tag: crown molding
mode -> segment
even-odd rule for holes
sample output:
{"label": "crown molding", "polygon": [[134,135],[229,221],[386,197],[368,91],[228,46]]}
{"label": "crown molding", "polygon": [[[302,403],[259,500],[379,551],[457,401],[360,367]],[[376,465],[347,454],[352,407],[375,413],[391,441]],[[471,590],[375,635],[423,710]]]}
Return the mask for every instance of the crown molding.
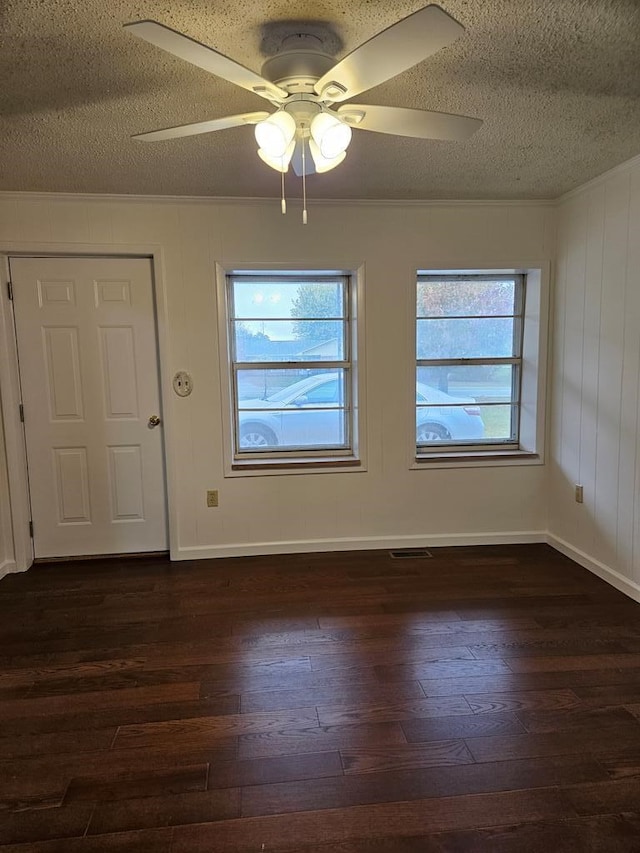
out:
{"label": "crown molding", "polygon": [[[602,184],[616,175],[640,166],[640,153],[581,185],[555,198],[527,199],[334,199],[315,198],[308,203],[314,207],[335,206],[364,207],[421,207],[425,208],[444,207],[556,207]],[[280,198],[262,197],[252,197],[156,195],[93,193],[77,193],[0,190],[0,200],[17,200],[71,202],[123,202],[149,204],[189,204],[235,206],[279,206]],[[290,200],[294,205],[299,200],[294,198]]]}
{"label": "crown molding", "polygon": [[[104,202],[156,204],[192,204],[233,206],[237,205],[280,206],[280,198],[248,197],[182,196],[88,193],[27,192],[0,190],[0,200],[16,200],[70,202]],[[426,199],[422,200],[386,199],[315,199],[307,201],[310,207],[337,206],[370,207],[548,207],[555,204],[555,199]],[[289,199],[294,205],[299,199]]]}

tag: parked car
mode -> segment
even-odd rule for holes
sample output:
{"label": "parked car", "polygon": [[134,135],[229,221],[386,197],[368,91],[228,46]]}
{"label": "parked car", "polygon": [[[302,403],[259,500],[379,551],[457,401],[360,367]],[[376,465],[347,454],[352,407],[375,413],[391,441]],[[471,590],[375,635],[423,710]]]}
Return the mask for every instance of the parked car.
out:
{"label": "parked car", "polygon": [[[343,386],[339,373],[332,372],[313,375],[296,382],[262,399],[246,399],[240,401],[239,418],[239,450],[267,451],[275,447],[306,447],[315,446],[341,448],[347,445],[343,404]],[[416,383],[416,434],[419,445],[444,440],[480,439],[485,434],[480,409],[473,398],[457,398],[422,383]]]}
{"label": "parked car", "polygon": [[416,383],[416,438],[418,446],[437,441],[478,440],[484,438],[484,426],[480,409],[474,397],[455,397],[423,383]]}

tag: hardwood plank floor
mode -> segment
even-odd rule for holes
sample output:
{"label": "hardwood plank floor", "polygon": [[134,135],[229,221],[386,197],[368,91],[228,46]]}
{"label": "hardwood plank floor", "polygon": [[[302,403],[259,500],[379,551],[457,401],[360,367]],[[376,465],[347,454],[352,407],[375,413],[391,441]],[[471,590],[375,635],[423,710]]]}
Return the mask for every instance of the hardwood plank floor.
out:
{"label": "hardwood plank floor", "polygon": [[640,606],[545,545],[433,549],[433,558],[397,562],[384,551],[271,556],[176,563],[153,557],[49,563],[0,581],[0,853],[375,853],[640,853]]}

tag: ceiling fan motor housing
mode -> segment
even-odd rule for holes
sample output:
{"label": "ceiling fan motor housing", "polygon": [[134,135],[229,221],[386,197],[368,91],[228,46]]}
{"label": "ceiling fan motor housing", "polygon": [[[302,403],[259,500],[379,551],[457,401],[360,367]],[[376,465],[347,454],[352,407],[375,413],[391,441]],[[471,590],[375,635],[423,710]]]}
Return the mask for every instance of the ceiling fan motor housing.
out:
{"label": "ceiling fan motor housing", "polygon": [[314,35],[300,34],[288,37],[284,41],[282,50],[263,64],[261,72],[262,76],[292,94],[301,93],[314,94],[314,83],[335,65],[335,58],[323,52],[321,40]]}

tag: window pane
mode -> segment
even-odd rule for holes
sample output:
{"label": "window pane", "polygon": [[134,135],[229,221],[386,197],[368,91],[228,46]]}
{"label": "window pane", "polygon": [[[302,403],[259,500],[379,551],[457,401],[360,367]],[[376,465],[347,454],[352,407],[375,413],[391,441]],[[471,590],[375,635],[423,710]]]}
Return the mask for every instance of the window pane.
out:
{"label": "window pane", "polygon": [[485,439],[485,430],[480,408],[476,404],[464,405],[430,406],[418,405],[416,415],[416,438],[419,445],[426,445],[448,441],[452,442],[469,441],[477,442]]}
{"label": "window pane", "polygon": [[516,416],[516,409],[512,404],[512,390],[517,367],[513,365],[453,366],[421,367],[417,368],[416,401],[417,413],[416,422],[418,443],[424,446],[443,441],[496,441],[509,442],[513,440],[512,418]]}
{"label": "window pane", "polygon": [[514,356],[514,321],[510,318],[491,318],[483,319],[474,318],[470,319],[417,319],[417,358],[424,359],[475,358],[508,357]]}
{"label": "window pane", "polygon": [[485,438],[491,440],[499,440],[507,442],[512,440],[512,433],[516,431],[512,427],[512,418],[514,418],[513,424],[515,425],[515,419],[517,412],[515,407],[504,405],[498,405],[488,406],[480,406],[481,414],[485,427]]}
{"label": "window pane", "polygon": [[303,361],[342,360],[344,356],[344,322],[340,320],[310,320],[295,322],[288,320],[270,320],[262,321],[238,320],[233,322],[236,346],[236,360],[241,361]]}
{"label": "window pane", "polygon": [[514,313],[515,297],[515,280],[486,281],[482,280],[464,280],[442,281],[430,279],[418,281],[417,300],[417,317],[509,315]]}
{"label": "window pane", "polygon": [[492,402],[497,403],[511,402],[514,372],[517,368],[513,365],[474,365],[468,366],[448,365],[444,366],[422,367],[417,368],[417,402],[433,402],[434,398],[441,399],[441,395],[451,395],[454,399],[445,402],[457,403],[462,398],[480,403]]}
{"label": "window pane", "polygon": [[342,280],[312,281],[305,281],[284,278],[279,280],[242,277],[232,280],[232,296],[235,318],[240,319],[283,319],[330,318],[341,319],[344,315],[343,284]]}
{"label": "window pane", "polygon": [[237,376],[238,398],[238,447],[242,452],[278,450],[293,450],[297,448],[317,449],[328,448],[335,449],[348,447],[346,375],[346,370],[317,370],[311,371],[283,369],[279,370],[240,370]]}

